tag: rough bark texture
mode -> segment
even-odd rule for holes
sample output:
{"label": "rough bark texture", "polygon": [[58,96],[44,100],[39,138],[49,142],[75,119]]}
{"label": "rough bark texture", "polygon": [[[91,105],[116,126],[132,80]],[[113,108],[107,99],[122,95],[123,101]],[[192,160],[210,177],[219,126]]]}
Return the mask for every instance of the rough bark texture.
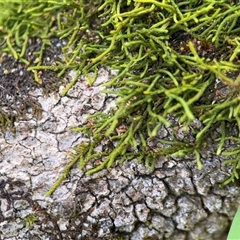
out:
{"label": "rough bark texture", "polygon": [[[100,93],[102,83],[108,80],[110,74],[107,70],[101,69],[97,80],[93,87],[87,87],[86,79],[82,78],[66,97],[62,97],[57,93],[53,93],[48,96],[44,96],[41,90],[37,89],[31,93],[43,108],[42,119],[36,119],[29,108],[28,116],[29,120],[23,120],[15,123],[16,133],[14,134],[9,131],[0,134],[0,238],[5,240],[20,239],[127,239],[135,240],[152,239],[186,239],[190,240],[203,239],[226,239],[225,234],[240,202],[239,186],[232,184],[224,188],[220,189],[218,184],[230,176],[230,167],[223,165],[225,158],[215,155],[218,143],[213,140],[220,134],[216,131],[212,133],[212,138],[206,138],[206,146],[201,153],[203,168],[200,172],[197,168],[194,155],[189,155],[185,157],[159,157],[155,170],[150,169],[133,160],[107,170],[102,171],[92,176],[87,176],[76,167],[72,171],[70,175],[50,198],[45,198],[44,194],[52,185],[70,160],[67,152],[71,147],[87,139],[79,133],[73,133],[70,129],[84,123],[88,115],[97,111],[108,111],[110,107],[114,106],[114,97]],[[147,141],[151,148],[161,147],[158,138],[170,140],[173,133],[171,129],[162,128],[156,137]],[[186,138],[192,138],[192,132],[183,132],[182,126],[178,126],[176,133],[179,140]],[[196,130],[203,126],[196,120],[191,127]],[[236,136],[237,130],[229,125],[229,130]],[[229,141],[225,147],[229,147],[235,143]],[[173,123],[177,124],[177,120],[172,119]]]}

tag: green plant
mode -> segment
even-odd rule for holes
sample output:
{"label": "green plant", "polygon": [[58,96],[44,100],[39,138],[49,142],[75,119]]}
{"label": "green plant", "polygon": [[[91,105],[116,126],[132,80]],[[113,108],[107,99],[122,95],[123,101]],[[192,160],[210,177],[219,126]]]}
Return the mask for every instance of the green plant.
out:
{"label": "green plant", "polygon": [[28,227],[29,227],[33,225],[37,219],[36,215],[33,213],[28,215],[24,218],[24,220],[27,228]]}
{"label": "green plant", "polygon": [[[89,123],[72,131],[81,131],[89,136],[90,140],[75,147],[72,161],[65,169],[64,173],[46,195],[49,196],[69,173],[73,165],[79,162],[81,169],[98,159],[102,158],[102,163],[92,168],[86,173],[91,174],[118,162],[133,159],[144,161],[146,166],[154,167],[159,155],[177,155],[181,156],[194,152],[198,168],[202,167],[199,151],[205,144],[205,140],[213,130],[221,126],[222,134],[219,140],[219,147],[216,154],[232,155],[232,159],[225,162],[233,164],[233,173],[231,178],[224,182],[223,186],[239,177],[238,172],[240,164],[239,157],[240,147],[223,151],[225,142],[230,139],[239,143],[239,136],[229,136],[226,127],[227,123],[236,124],[240,129],[239,60],[239,26],[240,6],[234,1],[227,0],[215,1],[200,0],[182,1],[166,0],[161,2],[153,0],[103,1],[48,1],[28,2],[22,1],[18,3],[1,3],[1,8],[6,10],[0,19],[1,33],[7,44],[4,50],[26,63],[29,71],[33,71],[36,81],[41,84],[37,72],[47,68],[57,72],[59,77],[71,68],[77,71],[76,78],[62,91],[63,96],[76,82],[79,75],[94,72],[96,78],[99,67],[104,65],[118,71],[118,75],[105,84],[107,93],[115,94],[118,98],[116,103],[117,107],[106,114],[100,112],[89,116]],[[173,116],[179,120],[179,124],[183,125],[185,130],[189,130],[192,122],[197,119],[203,124],[203,128],[198,131],[194,130],[195,138],[194,142],[184,141],[178,141],[173,135],[171,140],[158,140],[167,147],[151,149],[148,145],[148,139],[154,139],[163,125],[174,128],[170,120]],[[53,66],[43,65],[42,60],[44,49],[52,35],[68,39],[68,45],[63,49],[65,62],[58,62]],[[24,56],[29,37],[38,36],[43,40],[41,50],[37,53],[39,60],[36,64],[26,61]],[[104,143],[110,146],[107,151],[103,152],[96,150]],[[89,78],[89,85],[93,84],[94,78]],[[41,28],[46,24],[47,28]]]}
{"label": "green plant", "polygon": [[240,207],[239,207],[237,212],[232,223],[227,239],[227,240],[231,240],[240,239],[240,233],[239,229],[240,221]]}

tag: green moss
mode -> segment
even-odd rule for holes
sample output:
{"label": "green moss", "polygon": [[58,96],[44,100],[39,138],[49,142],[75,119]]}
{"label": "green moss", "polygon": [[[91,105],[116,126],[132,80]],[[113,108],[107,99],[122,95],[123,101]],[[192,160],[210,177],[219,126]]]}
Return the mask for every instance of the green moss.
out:
{"label": "green moss", "polygon": [[8,129],[6,128],[10,128],[13,132],[14,131],[13,124],[13,123],[15,119],[16,118],[11,118],[11,117],[7,115],[3,112],[0,111],[0,123],[1,131],[4,132]]}
{"label": "green moss", "polygon": [[37,219],[36,215],[34,214],[31,214],[27,215],[24,219],[26,226],[26,227],[30,227],[34,224]]}
{"label": "green moss", "polygon": [[[66,88],[61,95],[65,95],[78,79],[79,75],[97,71],[101,65],[108,66],[112,69],[118,70],[118,75],[105,84],[107,93],[113,93],[118,96],[117,107],[108,114],[98,113],[89,116],[90,124],[74,129],[74,131],[81,131],[89,136],[93,140],[81,144],[75,148],[76,153],[63,175],[48,195],[60,184],[61,180],[67,176],[73,164],[79,161],[81,170],[96,159],[101,158],[103,163],[88,171],[89,175],[106,167],[111,167],[113,163],[133,159],[145,162],[146,166],[154,167],[159,155],[176,155],[183,156],[189,153],[195,153],[198,167],[202,167],[199,151],[204,145],[205,140],[216,127],[222,126],[222,136],[218,139],[219,147],[216,154],[231,155],[233,159],[226,162],[233,164],[233,176],[222,185],[224,185],[238,178],[239,158],[239,148],[231,149],[223,153],[225,141],[232,137],[224,127],[229,122],[240,127],[239,62],[239,25],[240,7],[237,1],[224,0],[220,1],[201,1],[197,0],[185,1],[166,0],[161,2],[153,0],[140,0],[116,1],[110,0],[106,1],[40,1],[33,3],[23,1],[19,3],[1,3],[0,7],[6,10],[0,19],[2,34],[7,44],[4,50],[10,52],[14,57],[26,62],[24,56],[26,45],[29,38],[39,36],[43,41],[42,49],[39,53],[39,62],[35,65],[29,65],[29,71],[34,71],[38,83],[37,70],[48,69],[58,72],[59,77],[71,68],[77,71],[77,76]],[[174,138],[167,142],[167,147],[150,149],[147,143],[147,139],[154,138],[163,125],[174,128],[169,119],[173,116],[179,120],[179,124],[183,125],[185,130],[189,129],[194,119],[198,119],[203,125],[202,129],[196,132],[194,142],[180,142]],[[49,37],[54,35],[68,40],[68,45],[63,49],[65,62],[57,62],[55,66],[43,66],[41,59]],[[96,150],[102,142],[115,144],[103,153]],[[94,82],[89,78],[89,86]],[[236,143],[240,136],[235,136]],[[139,149],[131,152],[132,148]]]}

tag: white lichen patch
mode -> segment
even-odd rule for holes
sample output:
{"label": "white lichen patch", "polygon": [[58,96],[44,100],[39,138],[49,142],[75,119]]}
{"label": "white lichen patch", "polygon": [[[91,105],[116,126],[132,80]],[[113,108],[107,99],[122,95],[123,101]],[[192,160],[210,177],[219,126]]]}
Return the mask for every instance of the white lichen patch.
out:
{"label": "white lichen patch", "polygon": [[[24,234],[29,230],[24,227],[24,222],[19,219],[24,219],[27,215],[36,212],[36,216],[39,216],[39,208],[44,207],[45,214],[53,214],[56,218],[60,218],[59,222],[62,230],[66,229],[68,222],[63,223],[60,217],[67,218],[75,213],[67,214],[67,208],[74,209],[73,193],[75,189],[77,181],[82,174],[78,169],[78,165],[73,169],[71,177],[62,183],[50,199],[43,196],[49,190],[58,178],[63,172],[64,168],[71,160],[69,153],[72,147],[86,139],[80,133],[72,132],[71,128],[79,126],[85,122],[87,115],[103,108],[107,95],[100,92],[102,88],[99,84],[107,81],[109,77],[109,73],[105,70],[101,70],[95,84],[91,87],[87,87],[87,82],[82,77],[66,97],[61,97],[60,93],[52,93],[47,96],[38,88],[30,94],[37,99],[43,110],[41,119],[37,119],[34,115],[30,114],[30,120],[22,120],[15,123],[15,133],[8,131],[4,134],[0,134],[0,174],[2,178],[3,185],[7,187],[8,181],[12,184],[18,183],[24,184],[28,189],[25,193],[20,190],[18,186],[13,187],[16,192],[11,195],[13,203],[12,207],[18,212],[19,220],[12,221],[11,219],[4,221],[0,224],[0,235],[6,237],[16,237]],[[5,218],[8,218],[7,213],[13,214],[12,209],[9,209],[9,203],[4,198],[1,201],[1,211],[5,213]],[[19,200],[14,201],[14,196],[20,194]],[[85,210],[91,207],[91,199],[87,199],[90,205]],[[110,192],[106,188],[105,196]],[[56,206],[61,203],[61,208]],[[95,201],[93,197],[92,203]]]}

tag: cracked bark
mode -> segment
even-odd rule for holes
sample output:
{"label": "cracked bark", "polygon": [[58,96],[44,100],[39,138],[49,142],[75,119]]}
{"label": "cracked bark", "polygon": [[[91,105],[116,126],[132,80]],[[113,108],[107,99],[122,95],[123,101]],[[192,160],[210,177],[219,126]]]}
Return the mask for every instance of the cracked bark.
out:
{"label": "cracked bark", "polygon": [[[69,92],[66,97],[60,97],[59,93],[51,93],[46,97],[40,89],[35,89],[32,93],[36,100],[41,105],[43,110],[41,119],[36,119],[32,113],[28,113],[29,120],[23,119],[15,123],[16,133],[7,132],[0,134],[0,239],[8,240],[13,239],[112,239],[120,235],[123,239],[139,240],[144,239],[189,239],[225,239],[224,233],[227,231],[240,202],[240,187],[235,183],[221,189],[218,185],[230,175],[231,167],[223,165],[224,157],[215,154],[218,145],[214,140],[220,133],[215,131],[212,138],[207,139],[206,147],[201,152],[203,167],[201,171],[197,169],[194,155],[190,154],[184,158],[176,157],[159,157],[155,170],[150,169],[135,161],[126,162],[122,165],[98,173],[92,176],[87,176],[76,167],[72,171],[70,175],[50,198],[44,198],[44,194],[50,188],[69,161],[68,151],[71,147],[87,139],[80,133],[73,133],[70,129],[85,122],[88,115],[100,110],[106,112],[114,105],[114,97],[100,93],[102,83],[108,80],[110,73],[105,69],[101,69],[97,80],[93,87],[88,87],[84,78],[79,81]],[[171,140],[172,129],[162,128],[156,137],[148,140],[148,145],[152,148],[158,148],[162,146],[157,139]],[[191,132],[184,132],[180,126],[176,134],[180,141],[186,138],[193,139]],[[201,129],[201,124],[195,120],[192,127],[196,129]],[[35,221],[29,225],[28,218],[32,214],[36,217]],[[229,129],[234,136],[238,133],[236,128]],[[227,147],[234,145],[230,140]]]}

